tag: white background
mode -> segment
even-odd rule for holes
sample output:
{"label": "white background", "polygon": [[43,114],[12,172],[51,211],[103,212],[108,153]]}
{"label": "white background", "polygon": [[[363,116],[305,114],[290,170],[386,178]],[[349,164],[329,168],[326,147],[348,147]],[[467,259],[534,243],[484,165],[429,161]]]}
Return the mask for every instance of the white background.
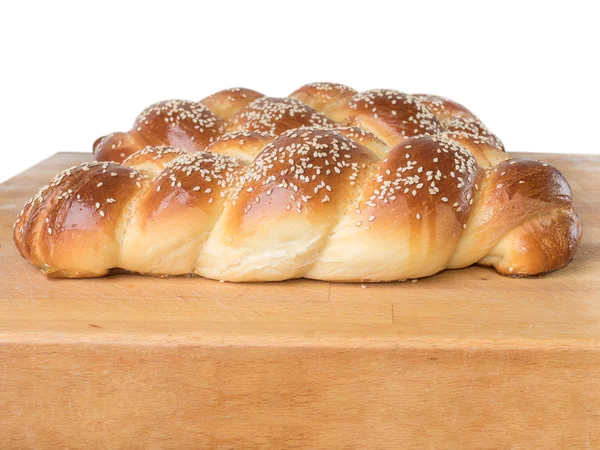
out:
{"label": "white background", "polygon": [[170,98],[197,100],[225,87],[244,86],[275,96],[285,96],[304,83],[315,81],[337,81],[361,90],[377,87],[440,94],[457,100],[475,112],[504,142],[509,151],[600,153],[597,136],[600,101],[599,83],[600,29],[592,1],[555,6],[550,2],[530,3],[488,2],[369,2],[297,2],[221,1],[180,3],[175,1],[133,3],[121,2],[5,2],[0,13],[0,101],[1,147],[0,182],[58,151],[90,152],[94,139],[110,132],[128,130],[138,113],[152,102]]}

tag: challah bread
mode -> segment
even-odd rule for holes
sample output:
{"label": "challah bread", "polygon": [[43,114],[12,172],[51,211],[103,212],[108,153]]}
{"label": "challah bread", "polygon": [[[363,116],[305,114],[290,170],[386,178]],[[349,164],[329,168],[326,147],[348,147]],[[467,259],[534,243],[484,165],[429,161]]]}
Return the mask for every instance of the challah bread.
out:
{"label": "challah bread", "polygon": [[[331,118],[315,119],[316,109],[293,102],[257,99],[240,109],[232,123],[243,130],[224,134],[211,143],[206,151],[193,152],[166,146],[149,147],[132,154],[123,162],[93,162],[65,170],[29,201],[15,223],[14,240],[22,255],[52,277],[98,277],[117,269],[153,275],[197,275],[227,281],[270,281],[301,277],[337,281],[388,281],[429,276],[447,268],[458,268],[476,264],[490,265],[503,275],[528,276],[559,269],[572,260],[581,236],[580,221],[572,209],[571,190],[561,174],[549,165],[533,161],[512,160],[490,138],[459,131],[444,131],[440,120],[425,111],[416,100],[393,94],[373,97],[382,112],[382,121],[361,107],[349,116],[349,124],[368,124],[369,129],[384,134],[385,140],[354,128],[337,128]],[[413,129],[395,121],[394,108],[417,108],[417,123],[407,118]],[[279,123],[299,120],[305,127],[274,134]],[[271,115],[273,105],[285,105],[279,113]],[[300,110],[298,117],[289,117],[291,108]]]}
{"label": "challah bread", "polygon": [[102,160],[63,171],[28,202],[15,223],[14,239],[22,255],[52,277],[92,277],[105,275],[114,269],[157,275],[194,274],[216,279],[234,281],[267,281],[301,277],[339,281],[388,281],[428,276],[445,269],[479,264],[494,266],[501,274],[519,276],[535,275],[563,267],[572,259],[581,236],[581,225],[573,210],[570,188],[558,170],[537,161],[510,160],[499,140],[466,107],[442,97],[377,89],[361,93],[340,84],[312,83],[295,91],[287,98],[270,98],[249,89],[238,88],[221,91],[198,102],[168,101],[150,106],[138,117],[131,132],[108,135],[95,143],[95,158]]}

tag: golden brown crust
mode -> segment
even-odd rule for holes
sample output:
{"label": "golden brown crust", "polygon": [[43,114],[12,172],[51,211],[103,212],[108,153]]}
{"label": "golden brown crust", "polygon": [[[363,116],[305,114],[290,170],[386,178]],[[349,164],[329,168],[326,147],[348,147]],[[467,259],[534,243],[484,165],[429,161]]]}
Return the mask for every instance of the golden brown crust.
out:
{"label": "golden brown crust", "polygon": [[470,112],[466,107],[452,100],[439,96],[427,94],[414,94],[414,97],[420,102],[432,111],[432,112],[442,123],[456,118],[477,119],[477,117]]}
{"label": "golden brown crust", "polygon": [[354,95],[359,94],[356,90],[344,85],[332,83],[317,82],[304,85],[288,96],[299,101],[322,113],[333,121],[342,122],[346,122],[345,108],[351,101]]}
{"label": "golden brown crust", "polygon": [[181,156],[187,154],[187,151],[180,148],[165,146],[150,147],[150,146],[138,151],[131,155],[123,161],[122,165],[128,167],[143,171],[154,176],[158,175],[165,167],[168,163]]}
{"label": "golden brown crust", "polygon": [[485,138],[494,146],[504,150],[504,146],[500,139],[490,132],[479,119],[470,119],[458,117],[444,123],[445,129],[451,132],[461,132],[473,135],[473,136]]}
{"label": "golden brown crust", "polygon": [[220,91],[201,100],[200,103],[207,107],[213,114],[227,121],[231,120],[236,115],[251,102],[259,98],[263,97],[263,95],[253,90],[244,88],[233,88]]}
{"label": "golden brown crust", "polygon": [[242,88],[227,89],[207,97],[198,103],[183,101],[165,101],[151,106],[139,116],[133,129],[126,133],[113,133],[97,140],[94,144],[95,159],[122,161],[132,153],[149,145],[156,146],[162,145],[179,147],[192,151],[202,151],[225,131],[267,131],[277,135],[294,128],[319,126],[329,128],[344,125],[357,125],[374,133],[389,146],[393,146],[405,138],[420,134],[434,134],[441,131],[461,132],[485,137],[495,146],[503,148],[498,138],[491,134],[479,119],[463,106],[443,97],[422,94],[408,95],[396,91],[374,90],[360,94],[350,87],[333,83],[313,83],[302,86],[285,99],[268,98],[253,90]]}
{"label": "golden brown crust", "polygon": [[[486,171],[481,183],[481,194],[476,199],[474,209],[469,219],[466,235],[454,255],[450,267],[464,267],[479,261],[485,265],[493,264],[496,268],[503,267],[509,274],[509,267],[519,266],[530,267],[527,261],[510,259],[518,257],[518,253],[510,253],[513,249],[502,248],[501,254],[498,245],[511,233],[524,234],[521,226],[525,223],[540,217],[559,212],[572,212],[572,194],[568,184],[560,172],[552,166],[538,161],[520,160],[508,160]],[[556,249],[562,255],[556,256],[559,261],[567,257],[561,253],[565,251],[565,246],[559,245]],[[514,243],[517,236],[513,235],[510,239]]]}
{"label": "golden brown crust", "polygon": [[382,158],[387,154],[390,149],[388,145],[372,133],[358,127],[351,126],[349,127],[336,127],[335,130],[341,134],[368,148],[380,158]]}
{"label": "golden brown crust", "polygon": [[156,146],[163,145],[181,148],[191,151],[200,151],[213,142],[225,131],[225,121],[215,115],[200,103],[183,100],[169,100],[154,104],[144,110],[137,118],[132,129],[126,133],[114,133],[103,138],[98,139],[94,146],[95,159],[100,161],[109,160],[121,162],[136,151],[148,146]]}
{"label": "golden brown crust", "polygon": [[232,131],[236,130],[240,131],[242,130],[258,132],[267,132],[279,135],[288,130],[303,127],[324,127],[331,128],[335,124],[322,115],[310,107],[294,99],[286,98],[279,98],[263,97],[252,102],[235,117],[232,122]]}
{"label": "golden brown crust", "polygon": [[459,132],[447,131],[442,134],[450,139],[454,140],[471,152],[481,167],[486,168],[491,168],[509,159],[509,156],[505,153],[504,148],[498,145],[496,141],[484,136],[471,134],[464,132]]}
{"label": "golden brown crust", "polygon": [[355,197],[377,159],[369,150],[333,130],[315,129],[299,129],[286,132],[262,151],[244,173],[241,184],[231,199],[198,260],[198,274],[213,278],[219,277],[240,281],[277,280],[304,276],[316,261],[321,250],[335,224],[352,206]]}
{"label": "golden brown crust", "polygon": [[262,150],[249,167],[244,176],[238,192],[232,199],[236,206],[230,210],[231,232],[235,234],[242,232],[242,226],[252,228],[269,216],[293,214],[302,214],[311,218],[321,220],[329,218],[336,211],[343,211],[347,205],[349,195],[357,189],[357,183],[367,164],[377,162],[377,157],[366,148],[356,143],[334,130],[312,129],[296,129],[285,133]]}
{"label": "golden brown crust", "polygon": [[105,275],[109,269],[118,265],[118,244],[115,240],[116,225],[127,207],[132,197],[142,190],[146,183],[145,177],[135,170],[110,162],[92,162],[68,169],[57,176],[30,201],[15,224],[14,236],[17,247],[23,256],[40,267],[48,276],[72,277]]}
{"label": "golden brown crust", "polygon": [[487,139],[491,144],[504,150],[504,146],[500,140],[488,130],[480,119],[462,105],[452,100],[439,96],[424,94],[415,94],[415,97],[424,105],[432,111],[434,115],[438,118],[445,130],[452,132],[462,132],[477,136],[481,136]]}
{"label": "golden brown crust", "polygon": [[374,133],[388,145],[393,146],[410,137],[423,134],[436,134],[443,131],[442,125],[429,109],[424,106],[411,95],[391,90],[371,90],[355,95],[345,110],[345,115],[348,119],[348,123],[362,128]]}
{"label": "golden brown crust", "polygon": [[[417,223],[422,218],[430,216],[430,212],[441,206],[454,216],[441,221],[456,223],[461,230],[466,223],[472,202],[472,196],[480,169],[471,153],[454,141],[442,135],[429,136],[425,135],[405,140],[392,149],[380,163],[376,174],[365,187],[362,197],[363,201],[359,201],[360,217],[368,227],[370,221],[372,226],[386,220],[387,211],[392,205],[397,204],[406,211],[401,220]],[[397,210],[389,216],[393,221],[397,221]]]}
{"label": "golden brown crust", "polygon": [[93,150],[94,156],[97,161],[113,161],[120,162],[126,159],[127,157],[145,146],[144,142],[134,133],[116,132],[97,139],[93,145]]}
{"label": "golden brown crust", "polygon": [[216,141],[207,147],[206,151],[210,152],[223,154],[231,157],[238,158],[248,163],[252,161],[258,154],[265,147],[276,139],[276,135],[266,132],[237,131],[224,134]]}
{"label": "golden brown crust", "polygon": [[[340,223],[308,276],[314,278],[341,281],[357,281],[394,280],[427,276],[435,273],[445,268],[462,236],[468,218],[476,183],[480,170],[471,154],[456,143],[442,136],[420,136],[405,140],[391,150],[368,179],[354,208]],[[364,270],[365,266],[370,267],[370,273]]]}
{"label": "golden brown crust", "polygon": [[184,153],[167,165],[165,168],[152,182],[147,192],[140,201],[138,205],[140,212],[140,221],[143,227],[153,222],[162,220],[167,215],[176,216],[186,209],[200,208],[205,214],[210,215],[209,210],[221,210],[226,196],[238,174],[238,169],[240,165],[237,160],[220,154],[207,152]]}
{"label": "golden brown crust", "polygon": [[487,257],[481,263],[485,265],[493,265],[500,274],[512,276],[535,276],[563,268],[571,261],[581,240],[581,223],[579,217],[570,209],[556,210],[548,214],[534,218],[524,223],[510,232],[492,249]]}
{"label": "golden brown crust", "polygon": [[[335,129],[302,128],[288,131],[276,139],[269,135],[239,133],[214,145],[219,152],[190,153],[169,147],[147,148],[130,157],[124,164],[98,163],[69,170],[58,177],[24,209],[15,226],[15,242],[23,255],[50,275],[63,277],[102,276],[115,267],[143,273],[174,275],[190,273],[234,281],[277,280],[298,277],[350,281],[386,281],[427,276],[449,267],[456,268],[474,264],[493,265],[500,273],[519,276],[537,274],[562,267],[573,257],[581,235],[580,223],[572,208],[571,190],[561,174],[549,165],[534,161],[500,160],[506,153],[475,136],[452,133],[416,136],[402,141],[382,158]],[[270,142],[253,158],[257,143]],[[240,135],[248,138],[248,143],[239,144]]]}

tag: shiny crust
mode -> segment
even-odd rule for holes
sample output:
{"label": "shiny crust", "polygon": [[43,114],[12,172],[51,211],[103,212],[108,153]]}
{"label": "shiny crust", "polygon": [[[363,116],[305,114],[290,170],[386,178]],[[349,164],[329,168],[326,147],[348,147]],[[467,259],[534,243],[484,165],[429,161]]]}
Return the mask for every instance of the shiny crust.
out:
{"label": "shiny crust", "polygon": [[[581,230],[579,220],[572,208],[572,193],[568,184],[560,172],[552,166],[538,161],[520,160],[507,160],[493,168],[486,170],[482,183],[481,193],[476,199],[474,210],[469,219],[466,236],[458,247],[450,264],[451,268],[465,267],[477,262],[487,265],[492,265],[500,272],[507,275],[531,275],[550,271],[562,267],[571,260],[581,237]],[[532,238],[542,245],[535,248],[529,245],[531,252],[513,247],[520,242],[532,242]],[[553,231],[551,222],[560,223],[559,227]],[[557,232],[564,232],[559,239],[556,235]]]}
{"label": "shiny crust", "polygon": [[146,176],[134,169],[110,162],[92,162],[68,169],[56,177],[26,204],[15,225],[14,239],[21,254],[35,265],[39,266],[46,275],[52,277],[86,277],[101,276],[108,273],[108,268],[119,266],[118,249],[119,245],[116,240],[116,229],[131,200],[147,186]]}
{"label": "shiny crust", "polygon": [[244,88],[222,91],[198,103],[180,101],[162,102],[145,110],[129,133],[115,133],[97,141],[97,156],[121,158],[122,163],[96,162],[69,169],[58,175],[27,204],[15,223],[14,240],[21,254],[51,277],[92,277],[106,275],[113,269],[156,275],[197,275],[228,281],[268,281],[302,277],[338,281],[388,281],[429,276],[447,268],[460,268],[475,264],[492,266],[502,275],[531,276],[562,268],[573,258],[581,238],[581,224],[572,207],[571,189],[560,172],[542,162],[510,159],[500,142],[463,106],[444,98],[381,90],[360,93],[341,85],[317,82],[298,89],[288,98],[270,98]]}
{"label": "shiny crust", "polygon": [[120,162],[135,152],[148,146],[158,146],[162,145],[178,147],[190,151],[201,151],[225,132],[226,121],[216,116],[202,104],[183,100],[170,100],[154,104],[144,110],[137,118],[132,129],[126,133],[113,133],[97,140],[94,145],[95,159],[102,161],[116,161]]}
{"label": "shiny crust", "polygon": [[[307,276],[311,278],[350,281],[359,278],[365,281],[394,280],[427,276],[438,272],[446,267],[463,234],[472,204],[471,200],[480,171],[475,160],[470,153],[456,143],[440,135],[419,137],[405,140],[391,150],[385,158],[381,160],[361,190],[361,195],[351,211],[340,222],[323,250],[320,258]],[[365,274],[365,267],[369,267],[369,272]]]}
{"label": "shiny crust", "polygon": [[279,98],[263,97],[252,102],[237,115],[232,122],[232,130],[241,130],[259,132],[267,132],[279,135],[288,130],[303,127],[332,127],[336,125],[323,115],[312,108],[294,99],[286,98]]}
{"label": "shiny crust", "polygon": [[267,281],[301,277],[340,281],[387,281],[428,276],[447,268],[459,268],[474,264],[491,265],[504,275],[529,276],[561,268],[572,259],[581,237],[581,225],[572,208],[571,190],[559,171],[541,162],[506,159],[505,153],[477,137],[446,133],[418,136],[403,140],[382,156],[336,129],[301,128],[276,136],[242,131],[212,143],[213,151],[191,153],[170,147],[146,148],[129,157],[124,163],[92,163],[63,172],[27,204],[15,225],[14,239],[22,255],[53,277],[85,277],[106,275],[113,267],[141,273],[168,275],[193,274],[230,281]]}
{"label": "shiny crust", "polygon": [[322,113],[330,119],[341,123],[345,123],[347,119],[344,107],[349,104],[354,96],[358,94],[356,90],[344,85],[332,83],[314,83],[306,84],[288,96],[299,101]]}
{"label": "shiny crust", "polygon": [[380,158],[382,158],[387,154],[390,149],[391,148],[374,134],[358,127],[350,126],[352,127],[335,127],[336,131],[343,135],[368,148]]}
{"label": "shiny crust", "polygon": [[240,159],[247,163],[251,162],[260,152],[262,149],[275,140],[277,136],[268,132],[259,132],[237,131],[224,134],[216,141],[207,147],[206,151],[210,152],[223,154]]}
{"label": "shiny crust", "polygon": [[353,127],[372,132],[379,142],[372,139],[365,141],[379,155],[384,147],[390,148],[406,138],[421,134],[435,134],[445,130],[485,138],[494,146],[503,149],[501,141],[490,132],[478,118],[463,106],[451,100],[437,96],[422,94],[412,95],[390,90],[373,90],[361,93],[348,86],[332,83],[310,83],[299,88],[287,98],[271,98],[251,89],[237,88],[222,90],[197,102],[174,100],[156,103],[142,112],[129,132],[115,132],[96,140],[93,146],[96,160],[121,162],[136,151],[149,146],[173,146],[192,151],[203,151],[225,133],[237,131],[266,132],[278,135],[295,128],[316,126],[328,128]]}
{"label": "shiny crust", "polygon": [[412,96],[394,90],[371,90],[355,95],[345,109],[344,113],[347,118],[347,123],[370,131],[375,134],[387,144],[393,146],[410,137],[422,134],[436,134],[443,131],[443,127],[435,115]]}
{"label": "shiny crust", "polygon": [[491,168],[510,158],[505,152],[503,147],[497,143],[497,141],[481,135],[472,134],[461,131],[457,132],[451,131],[447,131],[442,134],[450,139],[454,140],[471,152],[479,164],[484,168]]}
{"label": "shiny crust", "polygon": [[446,130],[454,132],[464,132],[469,134],[486,138],[491,144],[504,150],[504,146],[500,140],[488,130],[480,119],[462,105],[454,101],[440,96],[425,94],[415,94],[415,98],[417,99],[435,115]]}
{"label": "shiny crust", "polygon": [[213,114],[227,121],[231,120],[234,117],[251,102],[259,98],[263,97],[263,95],[253,90],[244,88],[233,88],[220,91],[201,100],[200,103],[207,107]]}

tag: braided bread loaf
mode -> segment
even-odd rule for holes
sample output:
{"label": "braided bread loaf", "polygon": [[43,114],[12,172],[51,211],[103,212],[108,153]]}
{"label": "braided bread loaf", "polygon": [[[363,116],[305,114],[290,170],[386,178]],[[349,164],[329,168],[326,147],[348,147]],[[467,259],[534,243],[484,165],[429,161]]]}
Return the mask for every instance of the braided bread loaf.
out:
{"label": "braided bread loaf", "polygon": [[223,91],[196,103],[176,101],[157,103],[139,116],[132,131],[105,136],[95,144],[96,161],[63,171],[26,204],[15,224],[14,240],[22,255],[52,277],[90,277],[107,275],[112,269],[159,275],[195,274],[214,279],[234,281],[268,281],[302,277],[337,281],[385,281],[424,277],[446,269],[479,264],[493,266],[503,275],[526,276],[559,269],[572,260],[581,236],[580,221],[572,208],[571,189],[557,169],[541,162],[509,159],[500,143],[467,108],[439,97],[378,90],[360,94],[343,85],[311,84],[296,90],[288,99],[273,99],[243,88]]}

